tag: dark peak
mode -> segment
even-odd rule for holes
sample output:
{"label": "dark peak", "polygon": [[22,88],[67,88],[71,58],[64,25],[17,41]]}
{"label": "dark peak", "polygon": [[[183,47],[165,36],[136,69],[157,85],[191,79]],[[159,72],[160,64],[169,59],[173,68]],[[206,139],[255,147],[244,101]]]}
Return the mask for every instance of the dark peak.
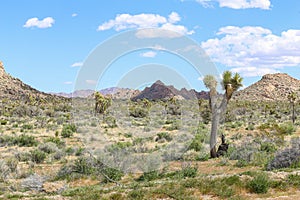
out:
{"label": "dark peak", "polygon": [[165,85],[162,81],[158,80],[153,84],[164,85]]}

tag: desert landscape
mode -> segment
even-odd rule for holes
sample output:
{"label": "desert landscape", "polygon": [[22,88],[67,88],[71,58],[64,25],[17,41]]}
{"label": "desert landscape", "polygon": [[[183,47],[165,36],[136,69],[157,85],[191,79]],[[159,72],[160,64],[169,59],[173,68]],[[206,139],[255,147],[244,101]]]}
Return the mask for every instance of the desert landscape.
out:
{"label": "desert landscape", "polygon": [[[0,73],[1,100],[0,169],[0,199],[7,199],[295,199],[299,198],[300,178],[300,133],[298,116],[300,111],[298,99],[290,100],[289,95],[294,91],[299,95],[300,81],[286,74],[281,73],[264,75],[261,80],[235,93],[229,103],[226,114],[222,120],[218,133],[217,146],[221,145],[221,135],[224,135],[229,146],[227,152],[216,158],[211,158],[209,143],[211,123],[211,112],[208,99],[211,97],[207,91],[198,92],[194,90],[178,89],[158,81],[141,91],[118,88],[108,89],[97,94],[103,98],[109,97],[111,101],[105,109],[103,103],[96,108],[96,92],[81,91],[68,97],[67,94],[49,94],[38,91],[6,73],[2,62]],[[296,118],[292,120],[293,104]]]}

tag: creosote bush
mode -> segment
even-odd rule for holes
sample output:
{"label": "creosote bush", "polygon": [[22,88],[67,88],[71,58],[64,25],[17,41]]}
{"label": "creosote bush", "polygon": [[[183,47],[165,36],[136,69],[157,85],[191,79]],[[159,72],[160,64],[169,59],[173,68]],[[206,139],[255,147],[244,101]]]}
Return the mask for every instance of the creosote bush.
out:
{"label": "creosote bush", "polygon": [[74,134],[77,130],[76,126],[73,124],[66,124],[68,125],[64,125],[62,130],[61,132],[61,136],[64,138],[68,138],[73,136],[73,132]]}
{"label": "creosote bush", "polygon": [[248,182],[247,187],[249,188],[250,192],[257,193],[267,193],[268,189],[269,189],[270,185],[269,177],[264,173],[257,173],[252,180]]}

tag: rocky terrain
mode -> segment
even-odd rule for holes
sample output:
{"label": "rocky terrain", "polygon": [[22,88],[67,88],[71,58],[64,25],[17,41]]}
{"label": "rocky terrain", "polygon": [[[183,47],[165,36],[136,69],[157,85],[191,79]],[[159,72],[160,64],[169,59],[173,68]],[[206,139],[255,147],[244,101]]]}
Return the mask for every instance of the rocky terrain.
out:
{"label": "rocky terrain", "polygon": [[294,78],[284,73],[278,73],[274,74],[268,74],[263,76],[261,80],[240,91],[237,92],[233,98],[236,99],[240,100],[263,101],[286,101],[287,99],[288,94],[299,91],[300,85],[300,80]]}
{"label": "rocky terrain", "polygon": [[172,97],[176,96],[180,99],[197,99],[201,98],[208,99],[208,92],[200,91],[202,92],[197,92],[197,91],[193,89],[188,91],[185,87],[180,90],[177,89],[172,86],[167,86],[162,82],[158,80],[153,84],[149,87],[147,87],[140,93],[136,96],[132,98],[132,100],[145,99],[153,100],[160,99],[168,99]]}
{"label": "rocky terrain", "polygon": [[48,101],[50,100],[59,99],[60,97],[50,94],[49,94],[39,91],[24,83],[20,80],[11,76],[5,72],[4,66],[2,62],[0,60],[0,99],[19,100],[25,101],[25,102],[30,100],[31,99],[40,100],[44,100]]}

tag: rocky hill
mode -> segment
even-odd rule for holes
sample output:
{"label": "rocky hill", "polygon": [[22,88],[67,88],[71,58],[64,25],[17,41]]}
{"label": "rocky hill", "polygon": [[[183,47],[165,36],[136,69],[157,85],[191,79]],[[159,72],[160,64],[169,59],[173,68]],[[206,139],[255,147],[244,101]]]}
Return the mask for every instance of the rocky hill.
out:
{"label": "rocky hill", "polygon": [[49,101],[62,98],[54,95],[45,93],[37,90],[24,83],[20,80],[11,76],[5,72],[4,66],[2,62],[0,60],[0,100],[6,99],[13,100],[20,100],[26,102],[30,100],[30,99],[39,100],[44,100]]}
{"label": "rocky hill", "polygon": [[294,78],[284,73],[278,73],[274,74],[268,74],[263,76],[261,80],[240,91],[237,92],[233,97],[233,99],[245,100],[264,101],[286,101],[287,99],[288,94],[294,91],[296,92],[299,91],[300,87],[300,80]]}
{"label": "rocky hill", "polygon": [[180,90],[177,89],[172,86],[166,86],[165,84],[158,80],[153,84],[149,87],[147,87],[141,92],[137,95],[132,98],[132,100],[145,99],[153,100],[160,99],[168,99],[175,96],[182,99],[192,99],[201,98],[208,99],[208,92],[200,91],[202,92],[197,92],[197,91],[193,89],[188,91],[185,87]]}

